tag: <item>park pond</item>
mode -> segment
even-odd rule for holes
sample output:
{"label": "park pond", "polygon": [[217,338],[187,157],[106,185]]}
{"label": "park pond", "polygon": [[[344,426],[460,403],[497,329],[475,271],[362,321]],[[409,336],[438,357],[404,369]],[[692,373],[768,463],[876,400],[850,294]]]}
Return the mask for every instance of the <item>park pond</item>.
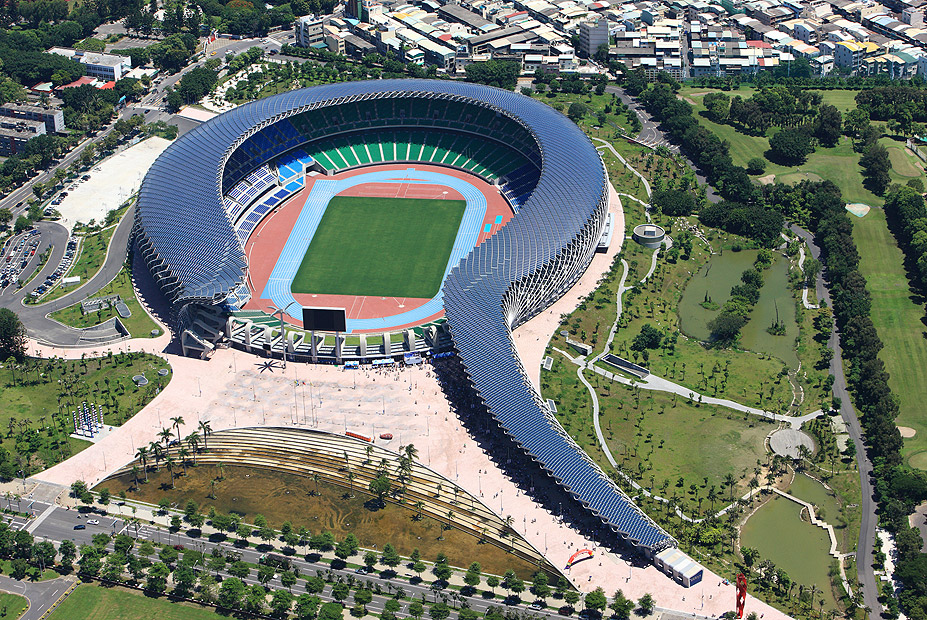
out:
{"label": "park pond", "polygon": [[[797,367],[798,359],[795,350],[795,340],[798,335],[798,328],[795,320],[794,301],[788,286],[788,260],[779,254],[774,254],[774,262],[770,268],[763,271],[764,283],[760,293],[760,299],[752,311],[748,322],[741,330],[740,346],[749,350],[774,356],[793,368]],[[751,268],[758,254],[758,250],[745,250],[739,252],[729,251],[716,255],[689,280],[679,305],[680,327],[685,334],[703,341],[711,337],[707,324],[717,316],[724,303],[729,300],[731,287],[739,283],[741,272]],[[777,336],[768,333],[767,329],[777,320],[785,325],[785,335]],[[709,309],[702,305],[706,298],[715,304],[717,309]]]}
{"label": "park pond", "polygon": [[[741,546],[754,548],[760,553],[757,562],[768,559],[778,567],[786,571],[792,580],[808,589],[813,585],[823,593],[825,608],[839,609],[830,584],[829,568],[834,558],[829,555],[830,543],[829,536],[825,530],[810,523],[807,514],[799,504],[783,497],[776,496],[755,512],[743,526],[741,534]],[[827,493],[820,484],[804,476],[796,476],[796,482],[800,481],[795,495],[801,490],[803,500],[807,493],[818,495]],[[820,488],[812,490],[813,484]]]}

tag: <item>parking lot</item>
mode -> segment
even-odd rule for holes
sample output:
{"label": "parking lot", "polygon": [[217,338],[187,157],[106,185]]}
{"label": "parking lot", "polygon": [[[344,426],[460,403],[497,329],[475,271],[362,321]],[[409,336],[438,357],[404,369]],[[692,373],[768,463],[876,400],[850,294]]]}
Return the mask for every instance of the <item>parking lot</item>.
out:
{"label": "parking lot", "polygon": [[54,272],[48,275],[43,282],[29,294],[35,298],[39,297],[58,284],[61,279],[66,276],[74,261],[78,245],[78,237],[71,236],[68,241],[65,253]]}
{"label": "parking lot", "polygon": [[10,286],[17,287],[19,281],[32,275],[27,269],[31,263],[35,261],[35,257],[40,241],[40,234],[38,230],[33,229],[19,236],[11,238],[5,245],[2,251],[2,262],[0,262],[0,291]]}

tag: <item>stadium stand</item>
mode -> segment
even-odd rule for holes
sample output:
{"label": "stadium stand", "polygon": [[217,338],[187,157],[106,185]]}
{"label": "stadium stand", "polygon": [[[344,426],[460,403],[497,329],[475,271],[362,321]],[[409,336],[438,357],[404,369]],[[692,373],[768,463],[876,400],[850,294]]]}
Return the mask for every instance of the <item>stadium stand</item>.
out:
{"label": "stadium stand", "polygon": [[[391,161],[438,154],[438,147],[458,152],[452,165],[503,178],[503,190],[523,201],[513,219],[477,247],[450,272],[443,287],[445,313],[457,355],[476,399],[504,433],[534,462],[615,535],[651,556],[677,542],[643,513],[560,426],[526,376],[510,332],[562,296],[588,268],[603,229],[608,205],[608,184],[603,163],[591,142],[572,122],[543,103],[508,91],[469,83],[431,80],[377,80],[336,84],[289,92],[243,105],[191,130],[165,151],[151,167],[141,187],[136,210],[135,243],[155,281],[172,304],[181,330],[193,322],[197,308],[228,308],[229,298],[246,280],[248,266],[237,231],[229,223],[222,198],[242,180],[280,155],[320,140],[329,140],[326,150],[310,152],[322,163],[342,167],[361,165],[349,135],[360,130],[385,129],[379,150]],[[285,340],[304,337],[294,333],[284,335],[244,320],[246,337],[262,333],[280,351]],[[510,171],[499,170],[505,159],[492,153],[501,145],[524,158]],[[464,133],[435,140],[434,150],[426,149],[426,134]],[[525,171],[517,172],[527,161],[538,169],[536,184]],[[470,151],[458,142],[468,134],[480,142]],[[321,357],[316,341],[310,347]]]}

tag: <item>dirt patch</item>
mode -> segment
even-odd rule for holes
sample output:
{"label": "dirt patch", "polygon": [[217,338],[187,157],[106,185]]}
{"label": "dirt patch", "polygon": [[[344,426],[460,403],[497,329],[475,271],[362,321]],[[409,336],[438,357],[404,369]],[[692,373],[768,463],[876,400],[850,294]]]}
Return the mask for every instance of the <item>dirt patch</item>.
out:
{"label": "dirt patch", "polygon": [[900,433],[903,438],[913,438],[916,434],[916,430],[912,428],[908,427],[901,427],[901,425],[898,429]]}
{"label": "dirt patch", "polygon": [[760,184],[765,185],[769,185],[774,183],[776,176],[775,174],[770,174],[765,176],[764,176],[757,179]]}

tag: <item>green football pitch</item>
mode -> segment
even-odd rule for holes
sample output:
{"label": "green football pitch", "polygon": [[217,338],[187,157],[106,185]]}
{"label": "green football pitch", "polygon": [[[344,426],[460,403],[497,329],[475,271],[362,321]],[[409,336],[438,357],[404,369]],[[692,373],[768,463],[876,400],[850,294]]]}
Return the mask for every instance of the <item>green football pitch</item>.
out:
{"label": "green football pitch", "polygon": [[335,197],[330,201],[290,288],[294,293],[400,297],[405,298],[431,298],[438,292],[465,208],[465,201],[453,200],[346,197]]}

